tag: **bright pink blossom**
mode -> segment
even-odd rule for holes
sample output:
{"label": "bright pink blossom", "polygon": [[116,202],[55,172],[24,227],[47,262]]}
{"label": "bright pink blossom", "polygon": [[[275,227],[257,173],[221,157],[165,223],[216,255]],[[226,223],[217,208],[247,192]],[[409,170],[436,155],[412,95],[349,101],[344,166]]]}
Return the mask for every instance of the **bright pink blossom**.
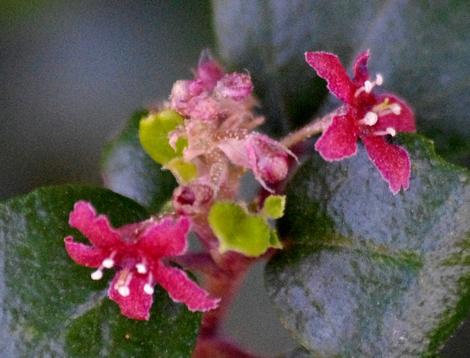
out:
{"label": "bright pink blossom", "polygon": [[183,216],[176,219],[165,217],[161,219],[152,219],[116,228],[112,227],[107,217],[103,215],[97,215],[95,209],[89,202],[79,201],[74,206],[69,218],[69,224],[80,231],[91,242],[91,246],[76,242],[69,236],[65,238],[65,248],[70,257],[77,263],[83,266],[97,268],[91,275],[92,280],[98,280],[102,278],[104,269],[116,268],[117,272],[108,289],[108,296],[119,305],[122,314],[133,319],[148,320],[153,299],[154,287],[157,283],[166,290],[173,301],[185,303],[190,311],[207,311],[217,307],[219,300],[212,297],[187,276],[183,270],[169,265],[167,261],[169,257],[182,255],[187,249],[187,235],[190,225],[189,219]]}
{"label": "bright pink blossom", "polygon": [[315,148],[325,160],[331,161],[340,160],[355,155],[357,151],[357,140],[361,139],[371,160],[389,185],[391,191],[395,194],[402,188],[406,190],[409,186],[410,170],[410,160],[407,151],[402,147],[389,143],[387,136],[394,136],[399,132],[412,132],[416,130],[413,111],[405,101],[392,94],[377,94],[373,92],[374,87],[382,85],[383,77],[379,73],[374,80],[370,80],[367,67],[369,51],[360,54],[356,59],[354,67],[354,78],[350,79],[345,69],[336,55],[325,52],[307,52],[305,55],[307,63],[315,70],[320,77],[326,80],[328,89],[345,104],[332,119],[331,123],[316,143]]}

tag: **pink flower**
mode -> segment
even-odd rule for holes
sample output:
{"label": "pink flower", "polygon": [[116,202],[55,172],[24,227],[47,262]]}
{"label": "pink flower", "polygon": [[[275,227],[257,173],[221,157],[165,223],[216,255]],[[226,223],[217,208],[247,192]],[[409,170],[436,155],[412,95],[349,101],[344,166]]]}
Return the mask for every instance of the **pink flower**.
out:
{"label": "pink flower", "polygon": [[255,177],[262,186],[272,193],[272,189],[266,184],[273,184],[285,179],[288,173],[289,165],[289,156],[297,159],[295,155],[280,143],[272,139],[265,135],[254,132],[241,139],[228,139],[220,143],[219,147],[233,164],[252,170]]}
{"label": "pink flower", "polygon": [[373,90],[375,86],[380,86],[383,82],[382,76],[378,73],[374,81],[370,80],[367,67],[369,51],[360,54],[356,59],[354,67],[354,79],[350,79],[345,69],[336,55],[325,52],[306,52],[305,57],[307,62],[316,72],[320,77],[326,80],[328,89],[345,104],[332,119],[331,123],[316,143],[315,148],[325,160],[331,161],[340,160],[355,155],[357,151],[357,140],[361,139],[364,144],[369,157],[389,185],[390,190],[395,194],[402,188],[406,190],[409,186],[410,170],[410,160],[407,151],[402,147],[389,143],[387,136],[394,136],[399,132],[412,132],[416,130],[413,112],[406,102],[394,95],[389,93],[375,94]]}
{"label": "pink flower", "polygon": [[69,224],[80,231],[91,242],[92,246],[75,242],[71,236],[65,237],[65,248],[69,256],[77,263],[83,266],[97,268],[91,275],[92,280],[100,280],[103,275],[103,270],[115,268],[117,272],[108,289],[108,296],[119,305],[122,314],[133,319],[148,320],[153,299],[154,287],[157,283],[167,291],[173,301],[185,303],[190,311],[207,311],[217,307],[219,300],[213,298],[188,277],[184,271],[178,268],[168,265],[164,260],[169,257],[181,255],[187,251],[187,235],[190,223],[187,217],[181,217],[174,219],[168,216],[158,220],[150,219],[142,222],[126,225],[119,228],[113,228],[105,215],[97,215],[94,208],[89,202],[79,201],[74,206],[69,218]]}

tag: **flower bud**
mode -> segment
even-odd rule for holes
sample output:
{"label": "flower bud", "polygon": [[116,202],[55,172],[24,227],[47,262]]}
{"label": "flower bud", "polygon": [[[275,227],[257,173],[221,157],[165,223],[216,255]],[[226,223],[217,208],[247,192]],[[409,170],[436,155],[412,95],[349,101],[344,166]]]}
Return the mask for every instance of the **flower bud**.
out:
{"label": "flower bud", "polygon": [[214,91],[217,95],[223,98],[228,98],[232,99],[236,101],[241,101],[251,95],[253,90],[253,86],[250,75],[243,73],[231,73],[226,75],[218,81]]}
{"label": "flower bud", "polygon": [[214,194],[212,188],[208,185],[196,182],[184,186],[180,186],[176,188],[173,194],[173,206],[178,214],[188,215],[192,215],[200,213],[207,209],[213,198]]}

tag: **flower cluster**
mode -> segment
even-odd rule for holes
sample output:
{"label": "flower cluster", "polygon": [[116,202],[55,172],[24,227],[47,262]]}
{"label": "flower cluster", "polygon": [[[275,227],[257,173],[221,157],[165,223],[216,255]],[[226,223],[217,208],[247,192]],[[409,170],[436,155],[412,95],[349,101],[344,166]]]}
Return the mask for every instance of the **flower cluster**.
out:
{"label": "flower cluster", "polygon": [[[96,269],[91,275],[92,280],[101,280],[105,269],[115,268],[117,272],[109,287],[108,296],[120,306],[122,314],[130,318],[144,320],[149,319],[155,284],[162,286],[174,301],[184,303],[191,311],[207,311],[218,307],[219,299],[213,297],[189,278],[183,270],[171,265],[172,260],[187,252],[187,235],[191,226],[205,226],[200,239],[206,244],[212,240],[206,248],[215,266],[225,263],[221,257],[228,251],[236,251],[246,257],[258,257],[271,248],[280,250],[283,246],[272,223],[284,214],[285,200],[284,195],[269,195],[264,202],[255,200],[252,205],[236,202],[241,176],[249,169],[263,188],[272,193],[272,185],[285,179],[288,174],[290,158],[297,158],[284,144],[254,131],[265,119],[254,112],[257,102],[253,94],[253,85],[249,73],[225,73],[220,65],[207,53],[203,53],[192,80],[183,80],[175,82],[168,101],[140,121],[139,136],[142,146],[152,158],[174,174],[179,186],[175,189],[171,203],[174,214],[114,228],[105,215],[98,215],[90,203],[82,201],[76,202],[68,223],[91,241],[92,246],[74,241],[71,236],[65,237],[65,248],[70,257],[78,264]],[[381,74],[371,81],[367,68],[369,52],[359,54],[354,66],[354,76],[351,80],[336,55],[324,52],[306,52],[306,61],[327,83],[329,90],[345,104],[325,118],[332,118],[314,147],[328,161],[340,160],[355,155],[358,138],[363,142],[370,158],[388,184],[394,194],[409,187],[410,159],[405,149],[389,142],[397,132],[415,132],[414,114],[406,102],[391,93],[376,94],[373,89],[383,83]],[[231,260],[240,256],[226,256]],[[221,267],[221,272],[226,273],[226,267]]]}
{"label": "flower cluster", "polygon": [[296,157],[288,149],[278,142],[262,134],[252,131],[264,122],[264,118],[255,114],[253,110],[257,102],[253,95],[253,85],[249,73],[225,73],[217,62],[206,51],[201,57],[193,80],[182,80],[175,83],[172,89],[168,107],[184,117],[184,123],[169,134],[169,142],[175,149],[179,139],[184,138],[188,143],[181,156],[185,162],[190,162],[196,166],[198,175],[196,179],[177,188],[174,195],[174,206],[178,212],[189,215],[206,212],[214,201],[220,199],[232,199],[238,190],[239,179],[245,170],[251,170],[259,183],[267,190],[272,193],[271,184],[281,181],[287,176],[289,156]]}
{"label": "flower cluster", "polygon": [[410,166],[410,160],[408,154],[404,148],[388,142],[387,137],[393,137],[399,132],[412,132],[416,130],[413,112],[405,101],[390,93],[377,94],[373,91],[376,86],[382,85],[384,79],[379,73],[372,82],[369,76],[367,66],[370,52],[366,51],[358,56],[354,65],[354,76],[351,80],[336,55],[325,52],[307,52],[305,55],[307,63],[315,70],[320,77],[326,80],[331,93],[341,100],[344,104],[333,117],[330,125],[316,143],[315,147],[322,157],[329,161],[340,160],[355,155],[357,150],[357,140],[361,139],[371,160],[388,183],[391,191],[395,194],[399,192],[401,188],[405,189],[409,188]]}

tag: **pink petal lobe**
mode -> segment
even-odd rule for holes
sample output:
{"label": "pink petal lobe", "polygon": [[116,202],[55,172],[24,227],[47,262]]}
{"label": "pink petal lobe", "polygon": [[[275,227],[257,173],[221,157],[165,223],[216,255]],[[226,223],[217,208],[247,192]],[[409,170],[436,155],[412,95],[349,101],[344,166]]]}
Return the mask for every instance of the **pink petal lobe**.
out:
{"label": "pink petal lobe", "polygon": [[72,260],[78,264],[83,266],[90,267],[99,267],[104,259],[107,257],[107,252],[103,249],[87,245],[73,241],[73,236],[69,236],[64,239],[66,251]]}
{"label": "pink petal lobe", "polygon": [[377,97],[377,103],[382,103],[387,100],[390,104],[394,104],[400,106],[400,114],[395,114],[391,113],[379,116],[379,120],[374,128],[376,130],[386,130],[386,128],[390,127],[394,128],[397,132],[415,132],[416,130],[415,117],[413,111],[409,105],[403,100],[396,96],[392,94],[386,93],[388,94],[383,94]]}
{"label": "pink petal lobe", "polygon": [[69,225],[79,230],[94,246],[102,248],[109,248],[119,246],[122,244],[119,232],[112,227],[107,217],[103,215],[97,215],[95,209],[89,202],[83,201],[79,201],[75,203],[74,208],[69,217]]}
{"label": "pink petal lobe", "polygon": [[393,194],[397,194],[402,187],[404,190],[408,189],[411,169],[410,159],[407,151],[403,147],[388,143],[384,137],[376,136],[367,136],[362,139],[365,145],[368,155],[370,159],[379,171],[383,178],[389,185],[390,190]]}
{"label": "pink petal lobe", "polygon": [[246,154],[246,143],[245,139],[227,139],[218,144],[219,149],[221,149],[230,161],[235,165],[247,168],[249,167],[249,161]]}
{"label": "pink petal lobe", "polygon": [[177,220],[170,217],[166,217],[158,221],[151,223],[139,236],[139,242],[137,246],[149,255],[158,258],[158,257],[175,256],[183,254],[187,249],[187,235],[190,226],[190,222],[188,218],[184,216],[180,216]]}
{"label": "pink petal lobe", "polygon": [[231,73],[227,74],[219,80],[214,90],[217,95],[223,98],[228,98],[232,99],[236,101],[241,101],[251,95],[253,91],[253,84],[250,75],[243,73]]}
{"label": "pink petal lobe", "polygon": [[370,53],[368,49],[358,55],[356,58],[354,65],[353,74],[354,72],[354,81],[356,85],[357,86],[361,87],[364,83],[369,77],[368,71],[368,67],[367,66]]}
{"label": "pink petal lobe", "polygon": [[326,161],[335,161],[350,157],[356,154],[357,150],[358,129],[355,122],[354,118],[348,114],[340,115],[333,117],[332,122],[315,144],[315,148]]}
{"label": "pink petal lobe", "polygon": [[325,52],[306,52],[305,55],[306,62],[315,70],[318,76],[326,80],[328,89],[337,97],[345,103],[352,103],[356,87],[349,77],[344,67],[337,56],[331,53]]}
{"label": "pink petal lobe", "polygon": [[158,267],[153,272],[155,280],[166,290],[173,301],[184,303],[190,311],[207,311],[217,308],[220,299],[212,298],[207,291],[204,290],[188,277],[185,272],[180,269],[173,267],[167,267],[160,263]]}
{"label": "pink petal lobe", "polygon": [[199,60],[198,66],[196,70],[196,78],[201,81],[201,82],[207,91],[211,91],[215,86],[217,82],[223,77],[224,73],[223,69],[218,62],[214,60],[212,56],[208,50],[206,50],[201,53]]}
{"label": "pink petal lobe", "polygon": [[119,305],[121,313],[128,318],[139,320],[148,320],[150,317],[150,311],[153,301],[153,296],[148,294],[144,291],[144,287],[147,282],[146,276],[137,274],[134,274],[128,285],[129,291],[129,296],[124,296],[119,293],[117,288],[117,284],[121,275],[128,272],[123,270],[118,272],[117,272],[108,289],[108,295],[110,299],[114,301]]}

